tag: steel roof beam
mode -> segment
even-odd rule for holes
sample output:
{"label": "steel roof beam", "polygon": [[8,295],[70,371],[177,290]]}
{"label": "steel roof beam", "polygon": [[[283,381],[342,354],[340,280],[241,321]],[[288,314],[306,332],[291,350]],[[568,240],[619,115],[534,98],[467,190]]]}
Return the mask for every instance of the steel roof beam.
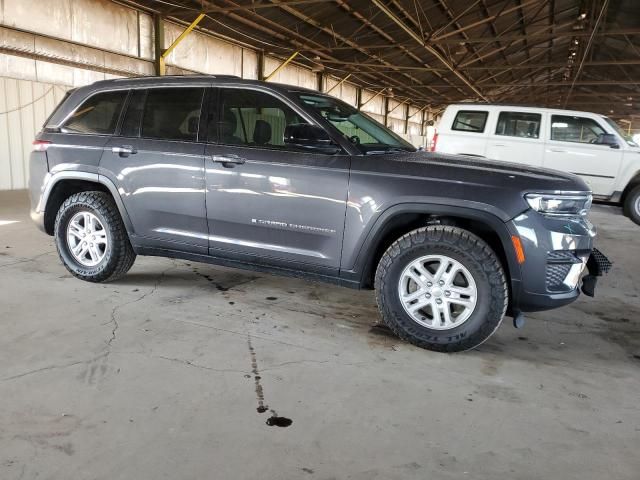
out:
{"label": "steel roof beam", "polygon": [[438,59],[442,63],[457,77],[477,95],[484,100],[488,101],[487,97],[476,87],[444,57],[441,53],[431,46],[427,45],[417,34],[383,4],[378,0],[372,0],[373,3],[384,13],[407,33],[426,50]]}

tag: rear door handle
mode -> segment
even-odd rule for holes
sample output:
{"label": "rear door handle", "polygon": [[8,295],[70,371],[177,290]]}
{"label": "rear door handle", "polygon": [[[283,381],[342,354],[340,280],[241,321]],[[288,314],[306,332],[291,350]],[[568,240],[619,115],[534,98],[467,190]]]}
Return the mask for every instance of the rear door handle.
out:
{"label": "rear door handle", "polygon": [[117,147],[112,147],[111,151],[113,152],[111,153],[116,153],[121,157],[128,157],[129,155],[136,154],[137,152],[132,146],[128,145],[125,145]]}
{"label": "rear door handle", "polygon": [[212,155],[212,161],[218,163],[222,163],[224,167],[231,168],[236,165],[240,165],[246,163],[246,159],[233,154],[226,155]]}
{"label": "rear door handle", "polygon": [[493,144],[493,146],[498,147],[503,147],[506,145],[504,144]]}
{"label": "rear door handle", "polygon": [[552,152],[561,153],[567,153],[567,150],[562,149],[550,148],[551,153]]}

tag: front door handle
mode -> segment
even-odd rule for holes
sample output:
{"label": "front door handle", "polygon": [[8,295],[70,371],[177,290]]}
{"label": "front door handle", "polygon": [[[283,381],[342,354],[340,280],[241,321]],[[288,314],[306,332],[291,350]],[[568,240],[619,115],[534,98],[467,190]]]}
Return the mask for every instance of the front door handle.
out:
{"label": "front door handle", "polygon": [[567,153],[567,150],[554,148],[551,148],[550,150],[551,152],[562,153]]}
{"label": "front door handle", "polygon": [[246,163],[246,159],[233,154],[226,155],[212,155],[212,161],[218,163],[222,163],[224,167],[231,168],[236,165],[240,165]]}
{"label": "front door handle", "polygon": [[111,151],[113,152],[111,153],[116,153],[121,157],[128,157],[129,155],[136,154],[137,152],[132,146],[128,145],[125,145],[117,147],[112,147]]}

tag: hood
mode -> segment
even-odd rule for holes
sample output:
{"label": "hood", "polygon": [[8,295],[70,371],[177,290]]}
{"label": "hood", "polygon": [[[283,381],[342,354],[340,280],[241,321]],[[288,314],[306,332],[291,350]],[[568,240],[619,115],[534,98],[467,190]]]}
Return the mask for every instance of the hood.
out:
{"label": "hood", "polygon": [[525,193],[544,192],[590,192],[586,183],[576,175],[544,168],[530,167],[524,165],[464,156],[425,152],[402,152],[398,153],[355,157],[351,170],[369,177],[372,175],[384,178],[385,189],[401,192],[403,202],[423,202],[461,206],[489,211],[506,221],[530,208],[524,199]]}
{"label": "hood", "polygon": [[409,164],[400,168],[421,176],[454,180],[481,185],[494,185],[504,188],[516,189],[524,193],[536,191],[554,191],[589,192],[590,190],[586,183],[577,176],[573,174],[545,168],[533,167],[510,162],[505,162],[467,156],[425,152],[408,152],[395,154],[385,155],[385,159],[394,163]]}

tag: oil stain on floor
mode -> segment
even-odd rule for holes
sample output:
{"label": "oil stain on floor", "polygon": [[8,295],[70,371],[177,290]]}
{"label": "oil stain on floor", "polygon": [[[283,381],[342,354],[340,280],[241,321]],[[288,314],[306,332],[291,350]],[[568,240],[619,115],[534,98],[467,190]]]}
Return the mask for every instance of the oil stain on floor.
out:
{"label": "oil stain on floor", "polygon": [[[247,338],[247,342],[251,360],[252,373],[254,378],[255,391],[257,399],[257,412],[261,414],[269,410],[269,407],[265,404],[264,391],[261,382],[261,377],[259,373],[257,358],[256,353],[251,341],[251,337],[248,333]],[[271,409],[271,416],[264,422],[269,426],[286,427],[290,426],[293,422],[292,420],[286,417],[278,416],[275,410]]]}

